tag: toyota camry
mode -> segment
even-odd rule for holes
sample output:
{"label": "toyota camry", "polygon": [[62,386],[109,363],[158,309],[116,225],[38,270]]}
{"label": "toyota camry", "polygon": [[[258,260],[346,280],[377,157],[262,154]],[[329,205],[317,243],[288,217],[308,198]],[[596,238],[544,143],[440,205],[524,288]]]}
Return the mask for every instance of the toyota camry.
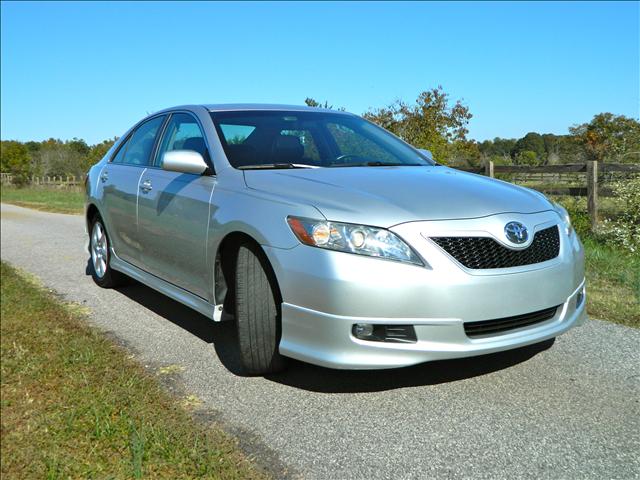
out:
{"label": "toyota camry", "polygon": [[583,248],[566,211],[535,191],[498,180],[452,169],[435,162],[428,151],[417,149],[378,126],[350,113],[315,108],[247,104],[243,105],[194,105],[169,108],[146,117],[126,132],[88,173],[86,181],[86,219],[93,280],[101,287],[111,288],[130,277],[196,310],[212,321],[233,321],[237,325],[239,357],[247,374],[264,374],[284,369],[287,357],[332,368],[351,369],[392,368],[436,360],[473,356],[517,348],[554,338],[586,319]]}

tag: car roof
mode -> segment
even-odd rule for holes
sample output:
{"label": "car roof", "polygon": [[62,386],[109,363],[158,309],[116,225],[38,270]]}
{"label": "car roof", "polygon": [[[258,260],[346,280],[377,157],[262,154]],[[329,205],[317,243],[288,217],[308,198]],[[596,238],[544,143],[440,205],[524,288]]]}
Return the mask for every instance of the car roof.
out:
{"label": "car roof", "polygon": [[164,113],[177,110],[194,110],[200,108],[204,108],[210,112],[241,111],[254,111],[259,110],[266,111],[270,110],[275,111],[296,111],[319,112],[339,114],[352,115],[351,113],[339,110],[335,110],[322,108],[297,105],[275,104],[247,103],[230,103],[228,104],[215,104],[183,105],[165,108],[154,113],[154,114]]}
{"label": "car roof", "polygon": [[297,105],[275,104],[247,103],[233,103],[229,104],[206,104],[202,106],[212,112],[217,111],[231,111],[262,110],[270,110],[299,111],[327,112],[336,113],[342,113],[349,114],[345,112],[330,109]]}

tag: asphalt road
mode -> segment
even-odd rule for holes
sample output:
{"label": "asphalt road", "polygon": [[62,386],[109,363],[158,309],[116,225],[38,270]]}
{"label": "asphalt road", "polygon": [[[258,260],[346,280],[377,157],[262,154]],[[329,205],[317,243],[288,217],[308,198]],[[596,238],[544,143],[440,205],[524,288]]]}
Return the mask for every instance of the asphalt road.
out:
{"label": "asphalt road", "polygon": [[90,321],[122,343],[150,370],[172,365],[179,373],[167,384],[202,400],[202,419],[214,419],[238,437],[244,447],[278,476],[331,479],[354,478],[640,478],[640,331],[595,320],[558,338],[552,348],[536,347],[471,359],[442,362],[389,371],[365,372],[333,371],[293,361],[289,372],[268,378],[245,378],[237,375],[232,323],[217,324],[137,283],[118,290],[103,290],[94,285],[87,273],[88,255],[83,251],[84,237],[82,217],[44,213],[3,204],[1,218],[1,258],[35,275],[69,301],[81,303],[91,310]]}

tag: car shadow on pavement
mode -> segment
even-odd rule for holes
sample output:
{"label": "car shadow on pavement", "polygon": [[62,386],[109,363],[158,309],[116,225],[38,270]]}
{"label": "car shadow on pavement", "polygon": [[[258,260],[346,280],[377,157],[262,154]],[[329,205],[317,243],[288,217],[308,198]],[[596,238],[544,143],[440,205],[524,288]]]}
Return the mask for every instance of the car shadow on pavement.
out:
{"label": "car shadow on pavement", "polygon": [[272,381],[304,390],[325,393],[354,393],[375,392],[410,387],[434,385],[463,380],[484,375],[507,368],[526,361],[543,351],[551,347],[556,339],[508,351],[461,359],[435,361],[408,367],[380,370],[335,370],[291,360],[288,370],[282,373],[264,377]]}
{"label": "car shadow on pavement", "polygon": [[132,280],[127,285],[117,288],[117,291],[151,311],[164,318],[205,342],[213,345],[223,366],[236,375],[243,375],[237,349],[237,341],[235,325],[234,321],[214,322],[205,316],[136,281]]}
{"label": "car shadow on pavement", "polygon": [[[289,368],[282,373],[265,376],[267,380],[303,390],[326,393],[343,393],[372,392],[417,386],[432,385],[468,379],[501,370],[526,361],[553,345],[552,340],[509,351],[468,358],[431,362],[409,367],[384,370],[337,370],[325,368],[293,360],[289,360]],[[132,280],[130,284],[116,289],[122,294],[204,341],[213,345],[222,365],[234,374],[242,377],[242,370],[239,362],[235,324],[233,321],[214,323],[206,317],[138,282]]]}

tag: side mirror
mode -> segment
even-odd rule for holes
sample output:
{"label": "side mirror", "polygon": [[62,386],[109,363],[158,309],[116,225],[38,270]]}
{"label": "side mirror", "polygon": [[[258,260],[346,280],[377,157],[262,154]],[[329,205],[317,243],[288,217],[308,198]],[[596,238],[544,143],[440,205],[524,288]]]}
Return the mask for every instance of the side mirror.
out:
{"label": "side mirror", "polygon": [[162,159],[162,168],[165,170],[183,173],[187,173],[201,175],[208,167],[201,154],[195,151],[189,150],[173,150],[175,151],[164,152]]}
{"label": "side mirror", "polygon": [[424,149],[417,149],[421,154],[429,160],[432,161],[434,161],[431,151]]}

